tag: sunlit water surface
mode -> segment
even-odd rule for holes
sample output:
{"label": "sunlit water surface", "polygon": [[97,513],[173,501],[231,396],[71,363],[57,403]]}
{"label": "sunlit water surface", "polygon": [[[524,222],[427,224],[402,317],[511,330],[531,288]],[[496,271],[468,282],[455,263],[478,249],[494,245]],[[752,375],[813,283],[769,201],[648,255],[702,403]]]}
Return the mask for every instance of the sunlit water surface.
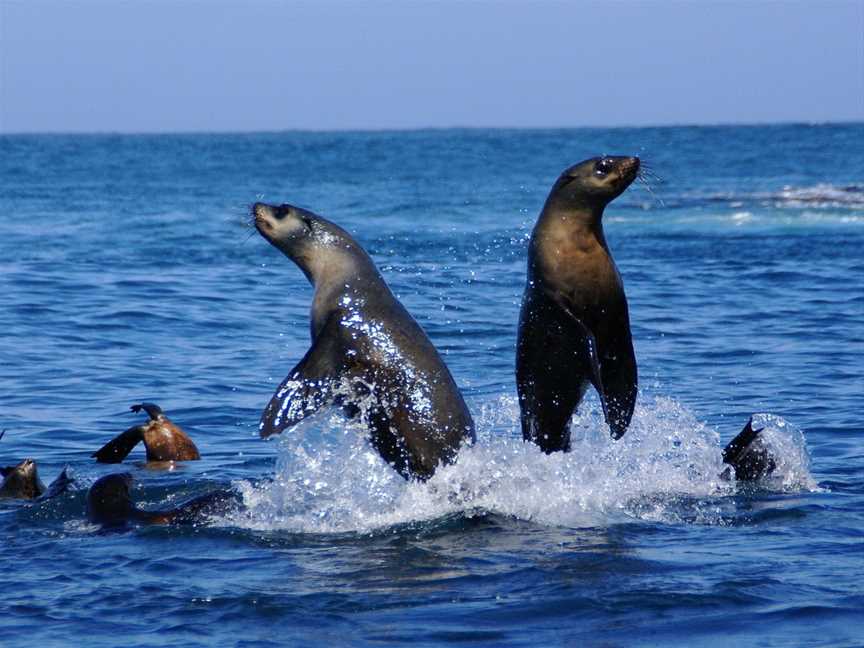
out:
{"label": "sunlit water surface", "polygon": [[[0,501],[0,644],[47,646],[86,636],[88,646],[194,644],[261,646],[285,644],[681,645],[860,645],[864,638],[864,443],[860,418],[864,387],[864,125],[590,130],[153,136],[0,137],[0,332],[0,464],[34,456],[46,482],[67,464],[76,481],[69,494],[35,505]],[[361,428],[329,409],[267,444],[257,437],[257,420],[276,385],[307,350],[311,289],[298,268],[242,224],[256,199],[300,204],[343,225],[369,250],[390,285],[444,355],[478,423],[478,442],[427,483],[406,483],[371,450]],[[573,419],[573,452],[548,456],[521,442],[513,370],[516,327],[529,231],[556,175],[571,163],[601,153],[641,155],[664,181],[634,186],[606,210],[606,233],[627,288],[640,374],[640,395],[632,427],[620,442],[611,441],[593,394]],[[138,527],[108,534],[85,520],[85,490],[98,476],[123,469],[136,475],[135,498],[143,508],[165,508],[218,487],[240,493],[246,508],[190,527]],[[121,467],[96,465],[89,455],[111,436],[140,420],[127,406],[155,400],[195,438],[204,458],[166,471],[145,468],[140,448]],[[782,459],[776,475],[754,488],[721,481],[720,447],[753,415]]]}

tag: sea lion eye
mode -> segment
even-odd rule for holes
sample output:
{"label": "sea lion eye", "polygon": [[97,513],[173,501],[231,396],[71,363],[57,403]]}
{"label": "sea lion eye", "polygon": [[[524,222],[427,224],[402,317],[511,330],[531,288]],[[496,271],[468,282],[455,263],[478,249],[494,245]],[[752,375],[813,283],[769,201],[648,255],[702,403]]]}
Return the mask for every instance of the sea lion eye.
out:
{"label": "sea lion eye", "polygon": [[601,176],[605,175],[611,171],[614,166],[614,164],[611,159],[603,158],[596,163],[595,169],[595,173]]}

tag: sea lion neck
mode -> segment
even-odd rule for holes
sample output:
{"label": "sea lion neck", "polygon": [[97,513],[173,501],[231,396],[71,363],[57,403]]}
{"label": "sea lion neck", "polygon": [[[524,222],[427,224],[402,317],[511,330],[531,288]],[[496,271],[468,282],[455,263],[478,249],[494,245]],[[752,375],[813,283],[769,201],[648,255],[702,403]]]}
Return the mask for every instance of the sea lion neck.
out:
{"label": "sea lion neck", "polygon": [[310,323],[312,338],[315,339],[335,310],[354,311],[361,309],[370,302],[376,302],[380,299],[386,299],[392,294],[371,259],[365,253],[348,259],[343,267],[329,266],[327,271],[318,275],[316,280],[310,277],[315,290],[311,306]]}
{"label": "sea lion neck", "polygon": [[590,244],[595,241],[608,251],[603,228],[602,221],[605,205],[594,205],[575,203],[571,201],[564,202],[555,200],[550,195],[535,226],[533,238],[554,233],[559,236],[566,234],[566,237],[576,241],[581,240],[586,244]]}

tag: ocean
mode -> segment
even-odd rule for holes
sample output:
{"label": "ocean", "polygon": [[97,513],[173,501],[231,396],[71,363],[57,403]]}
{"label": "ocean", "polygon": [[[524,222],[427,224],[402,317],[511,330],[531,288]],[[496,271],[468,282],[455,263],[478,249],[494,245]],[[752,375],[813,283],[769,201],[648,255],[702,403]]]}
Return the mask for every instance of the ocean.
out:
{"label": "ocean", "polygon": [[[321,645],[848,646],[864,646],[864,428],[860,421],[864,379],[864,124],[602,129],[143,135],[9,135],[0,137],[0,417],[2,466],[33,457],[46,483],[67,466],[75,482],[66,494],[36,504],[0,500],[0,642],[5,646]],[[443,355],[477,421],[478,442],[427,483],[407,483],[377,457],[357,424],[328,409],[270,442],[258,438],[257,422],[274,389],[309,347],[310,285],[297,267],[247,226],[255,200],[301,205],[345,227],[369,251],[390,286]],[[521,441],[514,375],[516,329],[530,231],[551,185],[564,167],[599,154],[639,155],[652,171],[647,188],[637,182],[605,210],[605,234],[626,284],[641,389],[632,426],[621,441],[611,441],[593,391],[573,418],[573,451],[549,456]],[[135,476],[134,498],[142,508],[166,508],[219,487],[242,496],[244,511],[210,517],[193,526],[137,526],[109,532],[86,521],[85,492],[97,477],[125,469]],[[129,405],[155,401],[195,439],[203,459],[160,471],[145,467],[140,447],[121,466],[97,465],[89,455],[114,435],[143,419]],[[755,486],[719,480],[721,448],[752,416],[782,458],[775,476]]]}

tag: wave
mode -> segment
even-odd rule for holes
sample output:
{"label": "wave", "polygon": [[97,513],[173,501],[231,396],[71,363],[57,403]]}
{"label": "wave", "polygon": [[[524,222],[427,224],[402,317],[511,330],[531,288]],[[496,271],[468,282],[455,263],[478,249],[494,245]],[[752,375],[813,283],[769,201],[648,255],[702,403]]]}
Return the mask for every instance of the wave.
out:
{"label": "wave", "polygon": [[827,183],[819,183],[814,185],[799,187],[787,185],[778,190],[749,192],[745,191],[667,193],[658,187],[656,199],[645,200],[643,196],[626,196],[621,202],[631,207],[643,210],[672,209],[688,209],[721,205],[733,209],[737,209],[756,206],[780,209],[800,209],[804,208],[819,209],[838,209],[846,211],[864,209],[864,185],[854,184],[838,186]]}
{"label": "wave", "polygon": [[[332,411],[306,421],[281,438],[275,476],[271,480],[235,482],[247,508],[244,512],[213,522],[261,532],[329,533],[373,533],[408,524],[426,523],[450,517],[495,514],[544,525],[583,528],[636,521],[720,525],[737,523],[736,484],[723,480],[719,435],[673,399],[658,397],[640,403],[626,437],[612,442],[596,408],[574,417],[572,451],[545,456],[535,445],[523,443],[517,433],[518,407],[515,397],[501,396],[479,406],[477,443],[462,450],[456,464],[441,468],[429,482],[405,482],[371,448],[358,426]],[[776,414],[755,415],[754,424],[765,428],[764,437],[781,458],[776,473],[759,487],[782,493],[819,490],[809,471],[809,458],[802,432]]]}
{"label": "wave", "polygon": [[782,206],[799,207],[841,207],[864,208],[864,185],[850,185],[839,187],[825,183],[821,183],[810,187],[799,187],[785,186],[782,190],[774,194],[770,195],[769,199]]}

